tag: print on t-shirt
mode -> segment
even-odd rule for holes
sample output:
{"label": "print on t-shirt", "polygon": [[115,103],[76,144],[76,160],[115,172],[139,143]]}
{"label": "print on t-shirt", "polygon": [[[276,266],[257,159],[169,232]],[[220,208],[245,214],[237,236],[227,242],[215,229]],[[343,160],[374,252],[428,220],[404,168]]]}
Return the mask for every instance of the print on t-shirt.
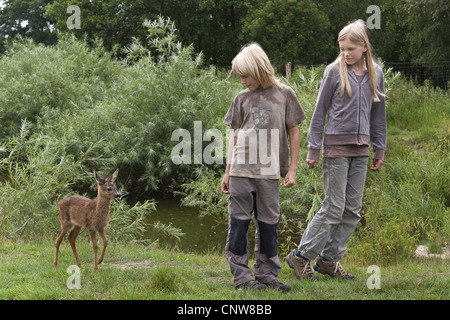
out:
{"label": "print on t-shirt", "polygon": [[269,128],[271,119],[270,116],[271,111],[261,107],[253,105],[250,111],[252,115],[253,121],[257,129],[265,129]]}

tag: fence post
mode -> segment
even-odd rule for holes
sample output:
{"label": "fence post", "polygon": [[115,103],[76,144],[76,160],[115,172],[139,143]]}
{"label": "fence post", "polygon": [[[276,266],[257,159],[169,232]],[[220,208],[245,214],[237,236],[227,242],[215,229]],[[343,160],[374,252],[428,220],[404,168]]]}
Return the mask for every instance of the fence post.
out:
{"label": "fence post", "polygon": [[285,65],[286,77],[289,82],[290,76],[291,78],[292,68],[292,64],[291,62],[287,62]]}

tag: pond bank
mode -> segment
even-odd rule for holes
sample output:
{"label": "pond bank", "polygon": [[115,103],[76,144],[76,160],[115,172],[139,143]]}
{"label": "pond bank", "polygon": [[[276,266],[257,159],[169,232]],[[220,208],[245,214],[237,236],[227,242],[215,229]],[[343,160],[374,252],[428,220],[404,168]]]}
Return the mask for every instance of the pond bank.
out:
{"label": "pond bank", "polygon": [[179,241],[171,237],[163,235],[150,227],[145,234],[145,237],[152,240],[158,239],[159,244],[163,247],[175,247],[185,252],[205,253],[206,252],[222,252],[225,246],[228,226],[227,222],[218,220],[217,218],[209,216],[201,217],[199,212],[196,208],[186,207],[181,205],[181,200],[175,197],[168,196],[156,198],[156,211],[152,213],[146,222],[151,225],[158,221],[164,224],[180,229],[185,235],[181,237]]}

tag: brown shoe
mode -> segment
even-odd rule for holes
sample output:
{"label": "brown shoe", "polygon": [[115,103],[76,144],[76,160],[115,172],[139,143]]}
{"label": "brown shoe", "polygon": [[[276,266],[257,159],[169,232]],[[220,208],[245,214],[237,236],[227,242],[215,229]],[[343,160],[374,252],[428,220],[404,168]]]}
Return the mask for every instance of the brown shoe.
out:
{"label": "brown shoe", "polygon": [[338,261],[327,261],[326,263],[320,255],[313,267],[315,271],[325,275],[328,275],[334,278],[340,278],[348,280],[352,280],[354,279],[354,275],[346,272],[345,271]]}
{"label": "brown shoe", "polygon": [[251,289],[264,290],[268,287],[264,284],[263,284],[256,280],[253,280],[249,281],[236,287],[236,289]]}
{"label": "brown shoe", "polygon": [[316,280],[318,280],[314,273],[314,272],[311,267],[310,260],[305,259],[298,257],[295,255],[296,251],[295,248],[285,259],[289,266],[294,269],[296,277],[299,279]]}
{"label": "brown shoe", "polygon": [[276,279],[271,282],[267,283],[266,284],[267,287],[270,288],[282,291],[283,292],[289,292],[291,289],[290,285],[284,284],[280,282]]}

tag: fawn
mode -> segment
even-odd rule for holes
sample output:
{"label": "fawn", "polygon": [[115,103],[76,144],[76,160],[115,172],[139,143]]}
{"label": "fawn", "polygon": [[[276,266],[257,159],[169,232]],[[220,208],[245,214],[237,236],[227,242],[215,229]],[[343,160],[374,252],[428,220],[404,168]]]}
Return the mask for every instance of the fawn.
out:
{"label": "fawn", "polygon": [[[94,272],[97,272],[98,266],[103,260],[108,241],[105,233],[105,229],[110,219],[109,215],[111,199],[119,200],[122,196],[117,190],[114,182],[117,177],[119,169],[115,169],[117,170],[109,177],[105,179],[100,177],[94,170],[94,175],[96,179],[98,188],[98,194],[97,198],[93,200],[77,195],[71,196],[59,202],[58,207],[60,218],[61,229],[55,242],[56,249],[53,267],[57,268],[57,261],[60,245],[66,233],[71,229],[68,239],[78,266],[81,267],[81,263],[77,254],[75,242],[83,226],[88,230],[92,242],[94,254]],[[96,238],[96,232],[98,231],[102,239],[103,245],[102,251],[100,257],[97,262],[97,256],[98,246]]]}

